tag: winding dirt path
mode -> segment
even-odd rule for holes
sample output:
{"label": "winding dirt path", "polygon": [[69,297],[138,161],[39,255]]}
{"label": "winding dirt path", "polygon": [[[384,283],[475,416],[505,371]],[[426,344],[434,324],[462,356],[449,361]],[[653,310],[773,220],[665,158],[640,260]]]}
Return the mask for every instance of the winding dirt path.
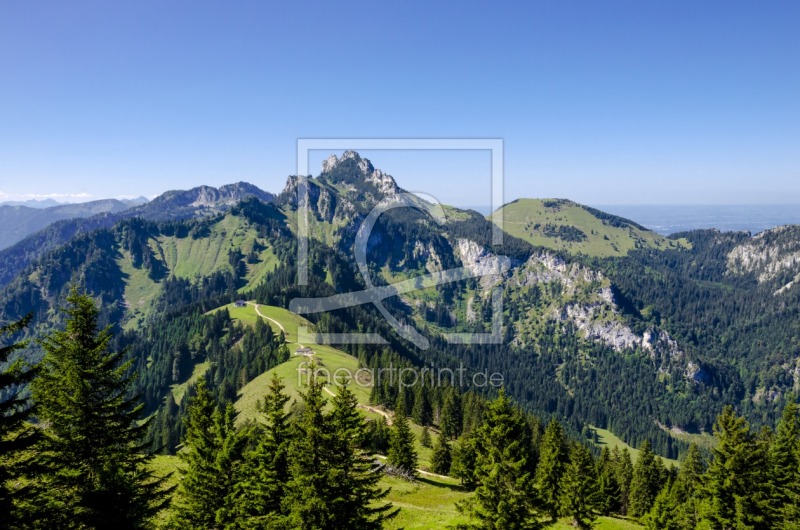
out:
{"label": "winding dirt path", "polygon": [[284,333],[286,336],[286,330],[282,324],[278,321],[261,313],[259,309],[259,304],[251,302],[247,302],[248,305],[254,306],[256,313],[261,317],[277,325]]}

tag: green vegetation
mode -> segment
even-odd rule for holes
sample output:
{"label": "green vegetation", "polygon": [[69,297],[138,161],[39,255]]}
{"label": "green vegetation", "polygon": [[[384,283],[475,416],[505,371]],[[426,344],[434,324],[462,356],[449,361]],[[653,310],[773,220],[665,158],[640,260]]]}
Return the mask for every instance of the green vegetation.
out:
{"label": "green vegetation", "polygon": [[68,298],[66,330],[53,332],[42,344],[45,352],[40,371],[32,383],[32,395],[37,407],[36,417],[45,427],[35,449],[38,471],[35,475],[35,498],[20,508],[27,518],[36,521],[46,520],[51,527],[69,528],[140,527],[164,508],[168,498],[162,479],[154,476],[147,465],[151,459],[150,448],[140,442],[148,424],[139,422],[144,405],[126,396],[132,385],[131,362],[124,359],[122,354],[109,352],[111,334],[108,329],[98,330],[98,311],[92,298],[73,288]]}
{"label": "green vegetation", "polygon": [[[612,450],[616,448],[620,449],[627,449],[634,463],[638,460],[639,456],[640,450],[630,446],[615,435],[609,430],[591,426],[590,427],[596,434],[596,445],[602,448],[606,447]],[[656,455],[663,463],[667,467],[671,465],[680,466],[680,461],[663,457]],[[694,442],[695,438],[691,436],[687,436],[686,441]],[[704,445],[710,443],[704,435],[702,438]],[[699,437],[702,435],[694,435]]]}
{"label": "green vegetation", "polygon": [[520,199],[501,207],[503,229],[511,235],[527,241],[534,245],[593,257],[624,256],[634,249],[641,248],[668,249],[680,247],[681,243],[665,238],[634,223],[563,199]]}
{"label": "green vegetation", "polygon": [[177,405],[180,405],[184,396],[189,388],[199,382],[212,365],[208,362],[203,362],[195,365],[194,366],[192,373],[187,380],[179,384],[173,385],[172,392],[173,399]]}
{"label": "green vegetation", "polygon": [[[0,402],[0,514],[12,514],[13,510],[12,500],[16,497],[22,499],[27,498],[28,492],[19,487],[18,478],[29,470],[30,461],[24,455],[36,440],[35,433],[31,427],[25,424],[27,418],[33,412],[30,400],[21,395],[20,388],[31,380],[35,373],[30,367],[26,367],[22,359],[11,359],[12,354],[22,349],[25,345],[18,342],[5,345],[0,342],[0,396],[5,395],[5,399]],[[0,327],[0,338],[12,337],[28,325],[29,319],[23,320]],[[17,521],[4,515],[0,521],[0,529],[11,529]]]}

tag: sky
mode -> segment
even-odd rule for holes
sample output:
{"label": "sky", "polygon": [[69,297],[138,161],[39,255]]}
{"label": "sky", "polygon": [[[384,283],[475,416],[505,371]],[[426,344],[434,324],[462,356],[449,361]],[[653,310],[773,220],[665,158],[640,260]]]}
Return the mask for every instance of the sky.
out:
{"label": "sky", "polygon": [[[506,202],[519,197],[564,197],[590,204],[800,204],[800,2],[533,0],[496,5],[485,2],[233,2],[180,1],[76,2],[0,2],[0,200],[49,197],[74,201],[108,197],[153,196],[167,190],[245,181],[277,193],[296,170],[297,138],[502,138]],[[369,154],[375,166],[395,176],[401,186],[461,207],[488,203],[490,164],[487,152],[404,153],[377,151]],[[328,153],[314,153],[315,162]]]}

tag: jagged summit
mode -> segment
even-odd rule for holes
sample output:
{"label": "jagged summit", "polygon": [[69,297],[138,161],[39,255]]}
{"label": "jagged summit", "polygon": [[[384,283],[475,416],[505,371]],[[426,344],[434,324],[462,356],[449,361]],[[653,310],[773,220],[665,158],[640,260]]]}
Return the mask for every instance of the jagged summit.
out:
{"label": "jagged summit", "polygon": [[[363,158],[355,151],[347,150],[339,158],[334,153],[322,162],[322,172],[316,177],[308,178],[308,193],[310,204],[320,220],[340,222],[349,219],[357,212],[366,213],[387,196],[394,195],[403,191],[397,184],[392,176],[374,167],[370,160]],[[296,206],[299,176],[295,175],[289,177],[277,202]]]}
{"label": "jagged summit", "polygon": [[334,185],[344,185],[357,187],[361,184],[372,184],[381,194],[388,195],[399,193],[400,189],[392,176],[374,167],[370,160],[362,157],[355,151],[349,150],[344,152],[339,159],[334,153],[322,163],[322,172],[320,179]]}

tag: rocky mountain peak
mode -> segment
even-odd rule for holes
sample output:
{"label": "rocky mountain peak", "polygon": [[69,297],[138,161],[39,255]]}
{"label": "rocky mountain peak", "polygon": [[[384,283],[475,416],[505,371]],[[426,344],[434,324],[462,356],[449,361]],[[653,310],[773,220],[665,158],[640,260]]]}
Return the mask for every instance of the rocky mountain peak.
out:
{"label": "rocky mountain peak", "polygon": [[320,177],[335,185],[341,184],[358,188],[362,184],[367,183],[373,185],[381,194],[390,195],[398,193],[400,189],[392,176],[374,167],[370,160],[362,157],[355,151],[349,150],[344,152],[340,158],[333,154],[322,163],[322,173]]}

